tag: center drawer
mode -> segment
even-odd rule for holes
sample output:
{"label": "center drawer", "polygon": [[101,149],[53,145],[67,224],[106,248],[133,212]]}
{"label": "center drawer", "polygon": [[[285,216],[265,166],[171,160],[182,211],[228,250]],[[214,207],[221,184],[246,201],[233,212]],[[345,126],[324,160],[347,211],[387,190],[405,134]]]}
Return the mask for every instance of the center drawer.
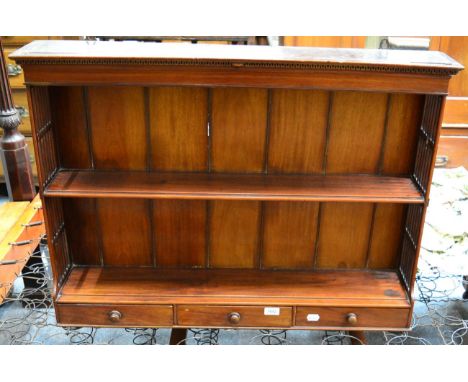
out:
{"label": "center drawer", "polygon": [[186,305],[181,305],[177,307],[177,321],[178,325],[193,327],[198,327],[202,326],[207,327],[288,327],[292,325],[292,316],[293,312],[291,307],[263,306],[208,306]]}
{"label": "center drawer", "polygon": [[172,326],[173,322],[173,308],[169,305],[105,305],[83,304],[56,304],[57,321],[60,325],[69,326],[83,326],[128,327],[149,327]]}

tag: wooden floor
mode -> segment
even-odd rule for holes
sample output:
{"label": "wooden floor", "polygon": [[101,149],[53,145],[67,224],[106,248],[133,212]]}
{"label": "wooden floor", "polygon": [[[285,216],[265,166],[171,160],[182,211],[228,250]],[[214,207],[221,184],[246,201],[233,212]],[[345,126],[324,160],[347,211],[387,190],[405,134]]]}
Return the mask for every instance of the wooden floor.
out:
{"label": "wooden floor", "polygon": [[59,295],[58,303],[112,303],[193,304],[212,303],[252,305],[258,304],[293,305],[309,305],[360,306],[409,307],[407,296],[395,271],[356,271],[352,270],[307,272],[295,271],[284,271],[200,269],[179,270],[144,268],[94,268],[74,268]]}
{"label": "wooden floor", "polygon": [[[0,206],[0,241],[1,243],[9,231],[10,231],[21,216],[28,206],[29,202],[26,201],[22,202],[6,202]],[[0,261],[5,253],[4,251],[0,251]]]}
{"label": "wooden floor", "polygon": [[[0,303],[5,299],[13,283],[22,270],[35,248],[39,245],[40,237],[45,233],[45,229],[39,196],[38,194],[32,202],[7,202],[0,207],[0,261],[2,264],[0,267]],[[23,245],[13,245],[17,242],[23,242]]]}

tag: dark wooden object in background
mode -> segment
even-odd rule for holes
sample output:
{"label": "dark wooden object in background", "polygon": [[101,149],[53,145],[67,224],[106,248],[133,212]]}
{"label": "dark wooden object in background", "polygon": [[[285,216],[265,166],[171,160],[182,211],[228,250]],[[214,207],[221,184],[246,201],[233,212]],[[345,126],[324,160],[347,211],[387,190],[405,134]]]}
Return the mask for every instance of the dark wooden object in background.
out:
{"label": "dark wooden object in background", "polygon": [[193,44],[202,43],[229,44],[235,45],[239,44],[244,45],[268,45],[268,41],[266,36],[86,36],[87,39],[95,39],[107,41],[107,40],[124,41],[130,40],[132,41],[155,42],[161,43],[162,42],[189,42]]}
{"label": "dark wooden object in background", "polygon": [[[468,170],[468,72],[463,72],[451,81],[444,114],[440,139],[437,166],[451,168],[463,166]],[[431,38],[431,44],[430,49],[439,50],[453,57],[463,64],[468,63],[468,36],[435,36]]]}
{"label": "dark wooden object in background", "polygon": [[450,77],[463,67],[440,52],[409,52],[333,49],[285,48],[109,42],[34,42],[12,55],[24,69],[30,103],[40,182],[53,265],[57,319],[61,325],[125,326],[186,328],[193,327],[256,327],[363,330],[407,330],[411,321],[413,285],[440,126],[440,121]]}
{"label": "dark wooden object in background", "polygon": [[32,200],[36,194],[33,182],[33,178],[28,149],[24,136],[18,130],[21,121],[17,110],[13,102],[8,78],[6,65],[3,54],[3,46],[0,38],[0,128],[3,129],[3,135],[0,139],[0,154],[2,161],[8,191],[10,198],[14,201],[23,201]]}

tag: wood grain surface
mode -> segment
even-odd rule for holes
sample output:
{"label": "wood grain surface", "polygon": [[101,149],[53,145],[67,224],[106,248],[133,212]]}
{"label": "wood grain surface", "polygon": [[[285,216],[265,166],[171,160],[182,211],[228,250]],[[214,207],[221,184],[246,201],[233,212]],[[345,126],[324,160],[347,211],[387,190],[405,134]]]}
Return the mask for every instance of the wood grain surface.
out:
{"label": "wood grain surface", "polygon": [[71,197],[147,198],[205,199],[260,200],[330,201],[367,201],[417,203],[423,203],[423,198],[411,180],[406,178],[359,175],[329,175],[325,176],[281,175],[239,175],[235,174],[163,173],[91,171],[60,171],[45,191],[46,196]]}
{"label": "wood grain surface", "polygon": [[137,87],[89,87],[89,106],[90,120],[95,168],[100,169],[142,170],[147,168],[147,153],[144,100],[143,88]]}
{"label": "wood grain surface", "polygon": [[[58,303],[128,303],[166,303],[171,300],[175,304],[203,304],[208,303],[227,304],[260,305],[274,303],[281,305],[296,305],[371,306],[375,305],[391,307],[409,307],[405,292],[396,272],[384,271],[325,271],[315,272],[242,270],[220,269],[160,270],[149,268],[92,268],[75,268],[61,292]],[[118,279],[119,289],[114,288]]]}

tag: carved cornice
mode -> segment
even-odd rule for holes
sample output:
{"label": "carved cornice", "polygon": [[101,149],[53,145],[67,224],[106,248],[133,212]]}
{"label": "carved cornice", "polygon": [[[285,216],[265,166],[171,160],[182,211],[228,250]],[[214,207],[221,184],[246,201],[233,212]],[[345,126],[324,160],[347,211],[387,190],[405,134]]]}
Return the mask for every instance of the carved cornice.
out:
{"label": "carved cornice", "polygon": [[132,65],[155,66],[181,66],[225,68],[243,69],[241,68],[254,69],[291,70],[322,71],[345,71],[399,73],[432,75],[443,76],[449,76],[454,75],[460,71],[460,68],[454,67],[407,66],[401,65],[363,64],[318,62],[314,63],[286,62],[257,62],[226,60],[205,60],[199,59],[183,60],[179,59],[175,60],[167,59],[143,58],[90,58],[86,57],[74,58],[53,58],[47,57],[41,58],[33,57],[29,58],[17,57],[16,62],[21,65]]}

